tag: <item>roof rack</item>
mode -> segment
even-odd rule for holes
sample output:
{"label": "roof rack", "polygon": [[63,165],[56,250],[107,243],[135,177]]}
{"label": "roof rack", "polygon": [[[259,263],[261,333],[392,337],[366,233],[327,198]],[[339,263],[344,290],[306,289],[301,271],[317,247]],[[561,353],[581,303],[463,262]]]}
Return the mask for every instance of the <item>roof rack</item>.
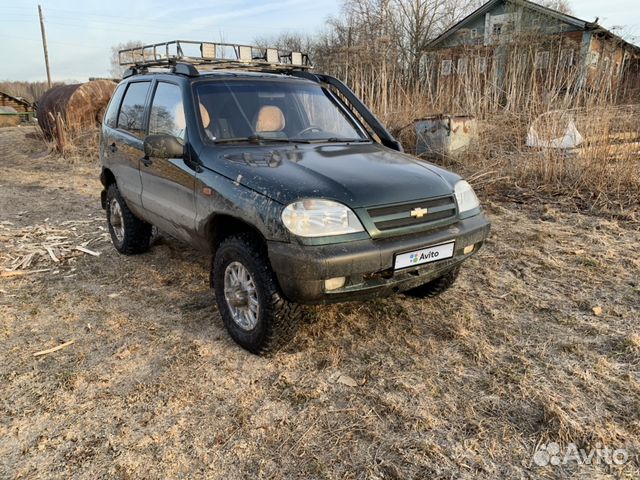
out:
{"label": "roof rack", "polygon": [[[154,67],[175,68],[179,64],[187,64],[201,67],[202,70],[229,69],[241,69],[273,72],[278,71],[306,70],[313,68],[308,55],[300,52],[235,44],[177,40],[121,50],[118,53],[119,65],[127,66],[134,70]],[[180,74],[188,71],[190,75],[197,75],[199,70],[178,68]]]}

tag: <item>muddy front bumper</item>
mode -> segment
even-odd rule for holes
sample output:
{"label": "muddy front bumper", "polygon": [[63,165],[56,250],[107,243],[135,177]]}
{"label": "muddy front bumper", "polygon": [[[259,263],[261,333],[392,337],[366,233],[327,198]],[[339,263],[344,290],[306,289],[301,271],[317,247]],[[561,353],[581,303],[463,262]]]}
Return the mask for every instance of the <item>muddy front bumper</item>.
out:
{"label": "muddy front bumper", "polygon": [[[376,240],[371,239],[320,246],[307,246],[278,242],[268,242],[269,259],[285,296],[291,301],[308,304],[360,300],[397,293],[426,283],[444,274],[477,252],[488,236],[491,226],[484,214],[481,213],[443,228],[417,234]],[[456,241],[452,258],[394,271],[395,255],[453,241]],[[347,281],[343,287],[329,291],[325,291],[325,280],[345,276]],[[464,254],[464,248],[474,244],[472,253]]]}

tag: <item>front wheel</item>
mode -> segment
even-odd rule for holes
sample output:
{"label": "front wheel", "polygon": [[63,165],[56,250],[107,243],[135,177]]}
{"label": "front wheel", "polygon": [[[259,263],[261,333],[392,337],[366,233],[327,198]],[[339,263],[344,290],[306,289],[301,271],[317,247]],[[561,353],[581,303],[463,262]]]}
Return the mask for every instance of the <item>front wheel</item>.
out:
{"label": "front wheel", "polygon": [[216,252],[213,262],[211,276],[219,310],[230,336],[241,346],[252,353],[261,354],[272,352],[289,341],[294,335],[302,314],[302,307],[286,300],[281,293],[274,274],[269,265],[266,252],[258,240],[248,234],[245,233],[231,236],[222,242]]}
{"label": "front wheel", "polygon": [[453,286],[459,274],[460,269],[459,265],[443,275],[429,282],[404,292],[405,295],[418,298],[431,298],[440,295]]}

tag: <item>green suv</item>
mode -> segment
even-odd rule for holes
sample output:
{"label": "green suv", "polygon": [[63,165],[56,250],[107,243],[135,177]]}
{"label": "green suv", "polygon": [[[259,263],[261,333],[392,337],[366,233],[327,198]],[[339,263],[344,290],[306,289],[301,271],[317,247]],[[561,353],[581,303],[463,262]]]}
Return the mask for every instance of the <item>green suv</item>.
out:
{"label": "green suv", "polygon": [[403,153],[401,146],[347,87],[336,79],[287,64],[287,68],[260,59],[205,71],[214,62],[185,63],[170,57],[160,72],[138,61],[117,88],[105,113],[100,145],[102,200],[114,246],[122,254],[139,254],[148,250],[153,227],[212,254],[211,279],[219,311],[232,338],[249,351],[262,354],[291,338],[301,314],[301,305],[362,300],[400,292],[421,298],[436,295],[454,283],[461,263],[479,250],[491,228],[470,185],[456,174]]}

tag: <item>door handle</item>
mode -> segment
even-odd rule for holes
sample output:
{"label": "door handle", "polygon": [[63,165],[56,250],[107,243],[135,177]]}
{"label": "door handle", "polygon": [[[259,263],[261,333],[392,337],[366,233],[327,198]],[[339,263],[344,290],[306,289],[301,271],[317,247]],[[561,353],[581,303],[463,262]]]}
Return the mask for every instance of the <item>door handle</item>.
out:
{"label": "door handle", "polygon": [[116,142],[112,143],[109,147],[111,152],[114,153],[117,151],[117,147],[115,143]]}
{"label": "door handle", "polygon": [[154,161],[147,157],[143,157],[141,160],[141,161],[144,165],[148,167],[149,166],[153,163],[153,162]]}

